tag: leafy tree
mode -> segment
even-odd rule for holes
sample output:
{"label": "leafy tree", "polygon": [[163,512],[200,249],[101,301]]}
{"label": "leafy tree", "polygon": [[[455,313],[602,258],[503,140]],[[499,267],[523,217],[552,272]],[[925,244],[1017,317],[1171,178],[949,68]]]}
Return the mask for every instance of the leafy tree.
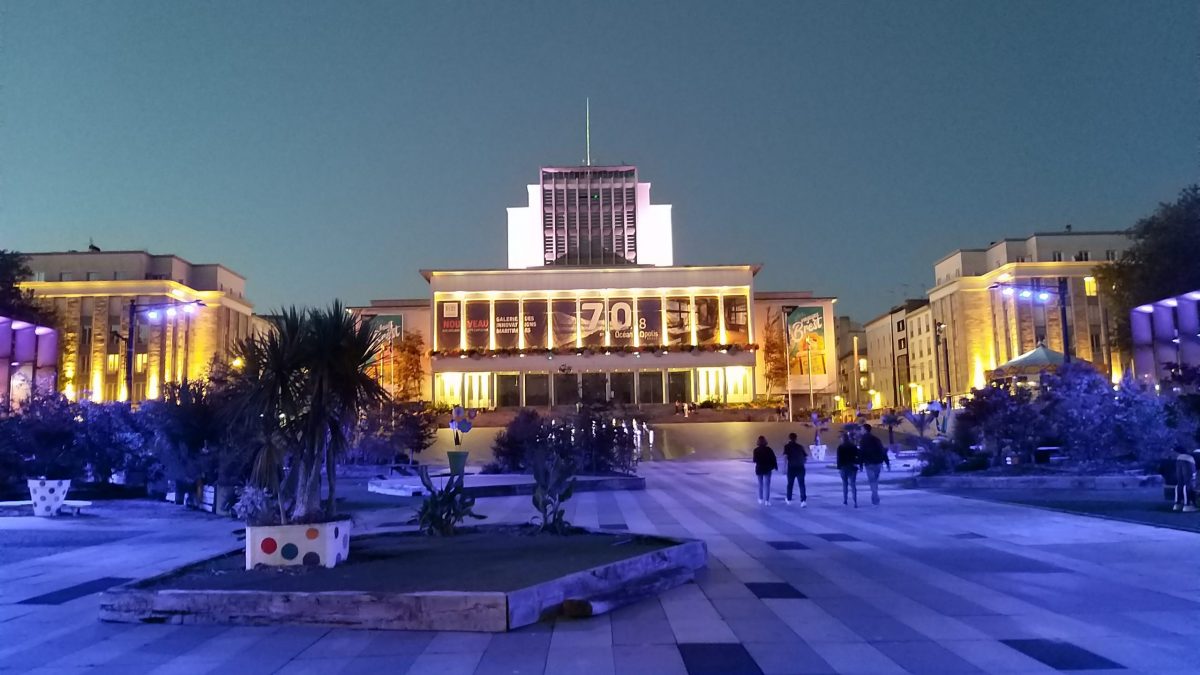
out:
{"label": "leafy tree", "polygon": [[399,382],[399,389],[394,396],[403,401],[414,401],[419,399],[421,394],[421,387],[425,377],[423,362],[425,350],[424,340],[420,333],[414,332],[405,332],[401,337],[395,347]]}
{"label": "leafy tree", "polygon": [[437,415],[431,408],[423,403],[401,403],[394,401],[388,401],[366,411],[359,423],[355,450],[360,459],[374,463],[391,462],[399,456],[410,458],[431,445],[435,437],[437,428]]}
{"label": "leafy tree", "polygon": [[23,290],[17,285],[33,276],[28,264],[28,257],[18,252],[0,248],[0,315],[41,324],[54,325],[56,317],[52,311],[38,304],[34,298],[32,291]]}
{"label": "leafy tree", "polygon": [[1132,244],[1115,262],[1098,266],[1094,273],[1111,311],[1111,318],[1115,322],[1117,342],[1127,352],[1131,345],[1129,318],[1131,310],[1140,305],[1183,293],[1200,289],[1200,240],[1200,183],[1183,189],[1176,201],[1159,205],[1155,212],[1137,222],[1130,232]]}
{"label": "leafy tree", "polygon": [[782,312],[768,310],[763,334],[762,345],[765,370],[764,377],[767,387],[767,393],[769,397],[777,389],[787,392],[788,383],[787,349],[782,326]]}
{"label": "leafy tree", "polygon": [[1119,386],[1115,397],[1114,414],[1109,422],[1111,429],[1111,443],[1114,454],[1137,459],[1146,463],[1156,462],[1178,445],[1192,449],[1198,424],[1182,407],[1178,401],[1158,394],[1150,387],[1127,376]]}

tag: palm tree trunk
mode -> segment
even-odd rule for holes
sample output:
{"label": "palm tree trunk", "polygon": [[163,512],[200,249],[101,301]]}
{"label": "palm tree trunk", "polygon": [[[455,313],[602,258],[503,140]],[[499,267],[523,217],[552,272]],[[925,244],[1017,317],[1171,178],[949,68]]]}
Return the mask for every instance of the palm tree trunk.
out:
{"label": "palm tree trunk", "polygon": [[336,464],[334,460],[332,439],[326,438],[324,455],[326,476],[328,483],[328,502],[326,510],[326,514],[327,518],[331,519],[336,516]]}

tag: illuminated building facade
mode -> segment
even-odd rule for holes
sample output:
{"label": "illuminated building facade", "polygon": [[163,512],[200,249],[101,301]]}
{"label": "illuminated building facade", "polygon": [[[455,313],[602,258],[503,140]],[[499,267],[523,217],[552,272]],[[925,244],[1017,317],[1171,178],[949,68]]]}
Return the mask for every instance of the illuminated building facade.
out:
{"label": "illuminated building facade", "polygon": [[872,408],[913,408],[918,394],[911,357],[916,351],[910,343],[916,328],[929,314],[929,302],[922,299],[910,299],[865,324],[870,380],[868,395]]}
{"label": "illuminated building facade", "polygon": [[476,408],[573,406],[589,400],[638,405],[706,402],[745,403],[769,389],[763,375],[763,330],[792,330],[790,390],[811,397],[816,405],[830,407],[836,392],[833,298],[815,298],[809,293],[756,292],[753,284],[758,265],[673,266],[670,206],[649,204],[649,183],[639,183],[635,166],[543,168],[539,185],[529,185],[529,206],[508,209],[509,269],[421,271],[431,288],[429,300],[379,300],[351,310],[379,325],[420,332],[429,348],[429,399]]}
{"label": "illuminated building facade", "polygon": [[193,264],[175,255],[156,255],[141,251],[92,251],[27,254],[33,277],[20,286],[33,292],[36,300],[55,311],[59,322],[59,387],[68,397],[98,400],[128,400],[126,369],[130,303],[135,303],[133,378],[133,401],[160,397],[164,384],[199,379],[206,375],[213,361],[228,362],[237,341],[252,331],[252,306],[245,298],[245,278],[218,264]]}
{"label": "illuminated building facade", "polygon": [[1005,239],[982,249],[959,249],[934,264],[935,285],[926,299],[909,300],[866,324],[871,380],[883,407],[917,407],[943,396],[961,396],[987,384],[995,367],[1043,344],[1053,351],[1064,352],[1064,335],[1060,303],[1065,301],[1067,329],[1073,357],[1090,362],[1116,380],[1124,370],[1111,335],[1111,320],[1093,276],[1095,267],[1117,259],[1130,242],[1125,232],[1076,232],[1069,229],[1063,232],[1039,233],[1023,239]]}

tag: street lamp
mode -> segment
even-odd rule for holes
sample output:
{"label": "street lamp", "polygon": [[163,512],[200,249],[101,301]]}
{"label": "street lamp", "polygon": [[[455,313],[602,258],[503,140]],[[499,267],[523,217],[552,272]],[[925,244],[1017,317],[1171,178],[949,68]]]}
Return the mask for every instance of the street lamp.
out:
{"label": "street lamp", "polygon": [[[165,313],[167,317],[174,318],[180,309],[189,317],[196,312],[198,308],[206,305],[201,300],[195,300],[187,303],[169,302],[147,303],[140,304],[135,300],[130,300],[128,312],[128,333],[126,337],[125,380],[127,400],[131,406],[134,398],[133,379],[135,352],[135,337],[137,330],[137,320],[139,312],[145,312],[147,320],[154,322],[160,318],[160,313]],[[185,355],[188,349],[185,345]]]}
{"label": "street lamp", "polygon": [[1010,297],[1015,296],[1021,299],[1035,299],[1039,302],[1046,303],[1054,296],[1058,298],[1063,345],[1064,363],[1069,363],[1072,358],[1072,346],[1068,323],[1067,302],[1068,296],[1067,277],[1057,277],[1057,287],[1025,286],[1020,286],[1005,282],[994,283],[988,286],[988,290],[999,290],[1003,296]]}

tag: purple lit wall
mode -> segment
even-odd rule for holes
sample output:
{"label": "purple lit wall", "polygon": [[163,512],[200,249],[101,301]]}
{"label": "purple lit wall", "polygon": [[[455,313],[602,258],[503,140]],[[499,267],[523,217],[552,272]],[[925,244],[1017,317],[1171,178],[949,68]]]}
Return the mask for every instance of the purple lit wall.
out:
{"label": "purple lit wall", "polygon": [[1166,375],[1166,364],[1171,363],[1200,367],[1200,290],[1136,307],[1131,313],[1131,332],[1134,348],[1134,372],[1137,377],[1150,379],[1156,382]]}
{"label": "purple lit wall", "polygon": [[36,391],[55,391],[57,384],[58,334],[53,328],[0,316],[0,405],[5,409],[15,408]]}

